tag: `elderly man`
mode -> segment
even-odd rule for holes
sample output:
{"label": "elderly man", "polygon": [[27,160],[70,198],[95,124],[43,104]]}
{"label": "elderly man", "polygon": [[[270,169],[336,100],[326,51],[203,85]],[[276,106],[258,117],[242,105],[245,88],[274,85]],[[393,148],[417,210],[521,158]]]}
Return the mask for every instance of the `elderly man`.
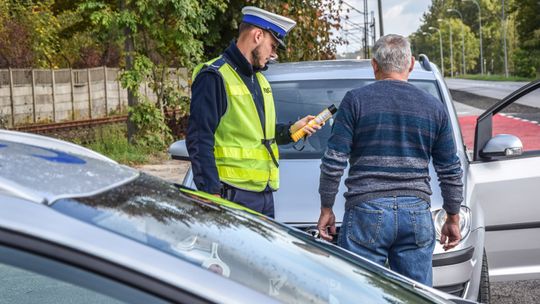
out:
{"label": "elderly man", "polygon": [[426,285],[432,285],[432,256],[435,244],[435,233],[430,208],[429,161],[432,160],[439,179],[447,217],[441,232],[441,242],[445,250],[455,247],[460,242],[459,211],[463,193],[462,171],[446,111],[443,104],[431,95],[406,82],[414,64],[408,40],[400,35],[387,35],[378,39],[373,48],[372,66],[377,81],[364,87],[350,91],[345,95],[336,116],[327,150],[322,159],[320,183],[321,211],[318,227],[322,237],[330,241],[336,230],[335,219],[332,209],[340,180],[349,160],[350,166],[348,178],[345,182],[348,190],[345,194],[346,209],[338,239],[338,245],[382,265],[387,262],[391,269]]}
{"label": "elderly man", "polygon": [[267,63],[272,59],[277,59],[277,47],[284,47],[284,37],[296,24],[293,20],[255,7],[244,7],[242,22],[239,27],[239,38],[231,43],[221,56],[198,66],[193,72],[192,99],[186,141],[194,175],[194,181],[198,189],[228,199],[271,217],[274,216],[273,192],[279,188],[278,153],[277,144],[285,144],[291,142],[291,134],[303,127],[308,136],[321,127],[306,126],[307,122],[315,117],[309,115],[293,124],[277,124],[271,87],[261,71],[266,69]]}

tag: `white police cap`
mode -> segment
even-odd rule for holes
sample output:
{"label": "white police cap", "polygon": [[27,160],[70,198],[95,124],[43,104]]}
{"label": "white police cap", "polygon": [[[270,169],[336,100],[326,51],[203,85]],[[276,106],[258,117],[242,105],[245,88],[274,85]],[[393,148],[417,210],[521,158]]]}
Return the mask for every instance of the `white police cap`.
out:
{"label": "white police cap", "polygon": [[283,40],[288,32],[296,25],[295,21],[289,18],[269,12],[265,10],[255,7],[251,6],[247,6],[242,9],[243,17],[242,22],[247,23],[268,31],[279,41],[281,47],[285,47]]}

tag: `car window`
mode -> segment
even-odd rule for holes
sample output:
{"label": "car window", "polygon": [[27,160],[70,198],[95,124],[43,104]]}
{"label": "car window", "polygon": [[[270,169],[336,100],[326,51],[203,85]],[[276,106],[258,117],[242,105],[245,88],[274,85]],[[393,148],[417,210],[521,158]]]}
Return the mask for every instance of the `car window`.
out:
{"label": "car window", "polygon": [[[367,85],[375,81],[373,80],[359,79],[339,79],[335,80],[305,80],[281,82],[271,82],[275,104],[278,123],[288,123],[293,122],[309,114],[316,115],[332,104],[338,107],[346,93],[351,90]],[[279,146],[281,158],[321,158],[326,148],[327,142],[330,136],[333,121],[331,117],[326,126],[314,135],[308,138],[305,142],[301,141],[298,143]],[[442,100],[435,80],[431,81],[410,80],[409,82],[431,94],[439,100]]]}
{"label": "car window", "polygon": [[59,303],[91,303],[102,304],[133,303],[167,303],[160,299],[119,283],[50,259],[8,247],[0,246],[0,302],[13,304],[32,303],[48,304]]}
{"label": "car window", "polygon": [[430,302],[415,292],[410,285],[402,286],[384,272],[375,267],[364,267],[290,233],[288,229],[261,216],[252,215],[240,210],[233,210],[208,201],[204,203],[184,194],[175,186],[159,179],[143,174],[138,179],[101,194],[88,197],[58,200],[52,205],[54,209],[102,228],[135,240],[232,280],[284,302],[317,303],[362,303],[395,303],[403,301],[417,303]]}
{"label": "car window", "polygon": [[[519,138],[523,145],[523,155],[536,155],[540,154],[540,119],[540,89],[536,89],[521,97],[517,100],[494,115],[492,119],[492,137],[501,134],[510,134]],[[474,154],[474,144],[477,120],[482,113],[500,101],[496,99],[482,96],[476,96],[468,94],[460,95],[464,92],[457,92],[459,100],[457,112],[462,134],[464,144],[470,154]]]}

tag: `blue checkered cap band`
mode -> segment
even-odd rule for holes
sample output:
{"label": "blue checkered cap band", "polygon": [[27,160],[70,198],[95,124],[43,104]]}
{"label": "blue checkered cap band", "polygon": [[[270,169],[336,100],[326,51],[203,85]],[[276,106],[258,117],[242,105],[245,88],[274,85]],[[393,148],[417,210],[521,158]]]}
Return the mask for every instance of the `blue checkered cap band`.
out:
{"label": "blue checkered cap band", "polygon": [[287,33],[287,32],[278,26],[273,23],[259,17],[251,15],[244,15],[242,22],[248,23],[256,26],[265,30],[271,31],[277,38],[282,39],[284,38]]}
{"label": "blue checkered cap band", "polygon": [[243,17],[242,22],[248,23],[269,31],[282,43],[281,41],[292,28],[296,25],[295,21],[289,18],[269,12],[265,10],[251,6],[247,6],[242,9]]}

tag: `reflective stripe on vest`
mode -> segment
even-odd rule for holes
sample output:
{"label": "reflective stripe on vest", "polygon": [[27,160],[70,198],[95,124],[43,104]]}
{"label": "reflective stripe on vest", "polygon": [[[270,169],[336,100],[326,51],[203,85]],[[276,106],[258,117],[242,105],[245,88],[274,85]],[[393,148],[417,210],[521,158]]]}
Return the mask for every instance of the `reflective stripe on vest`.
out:
{"label": "reflective stripe on vest", "polygon": [[[256,75],[264,99],[265,127],[264,133],[253,98],[250,91],[241,78],[228,63],[224,63],[216,68],[223,78],[227,97],[227,108],[225,114],[222,116],[214,136],[215,141],[214,154],[219,177],[221,181],[235,187],[246,190],[259,192],[265,189],[268,184],[272,189],[277,190],[279,186],[279,172],[268,151],[261,141],[265,139],[275,139],[275,124],[276,120],[274,104],[270,85],[264,76],[259,71]],[[220,57],[195,67],[193,78],[206,65],[212,68],[211,64]],[[275,142],[270,145],[274,155],[278,160],[278,149]]]}

